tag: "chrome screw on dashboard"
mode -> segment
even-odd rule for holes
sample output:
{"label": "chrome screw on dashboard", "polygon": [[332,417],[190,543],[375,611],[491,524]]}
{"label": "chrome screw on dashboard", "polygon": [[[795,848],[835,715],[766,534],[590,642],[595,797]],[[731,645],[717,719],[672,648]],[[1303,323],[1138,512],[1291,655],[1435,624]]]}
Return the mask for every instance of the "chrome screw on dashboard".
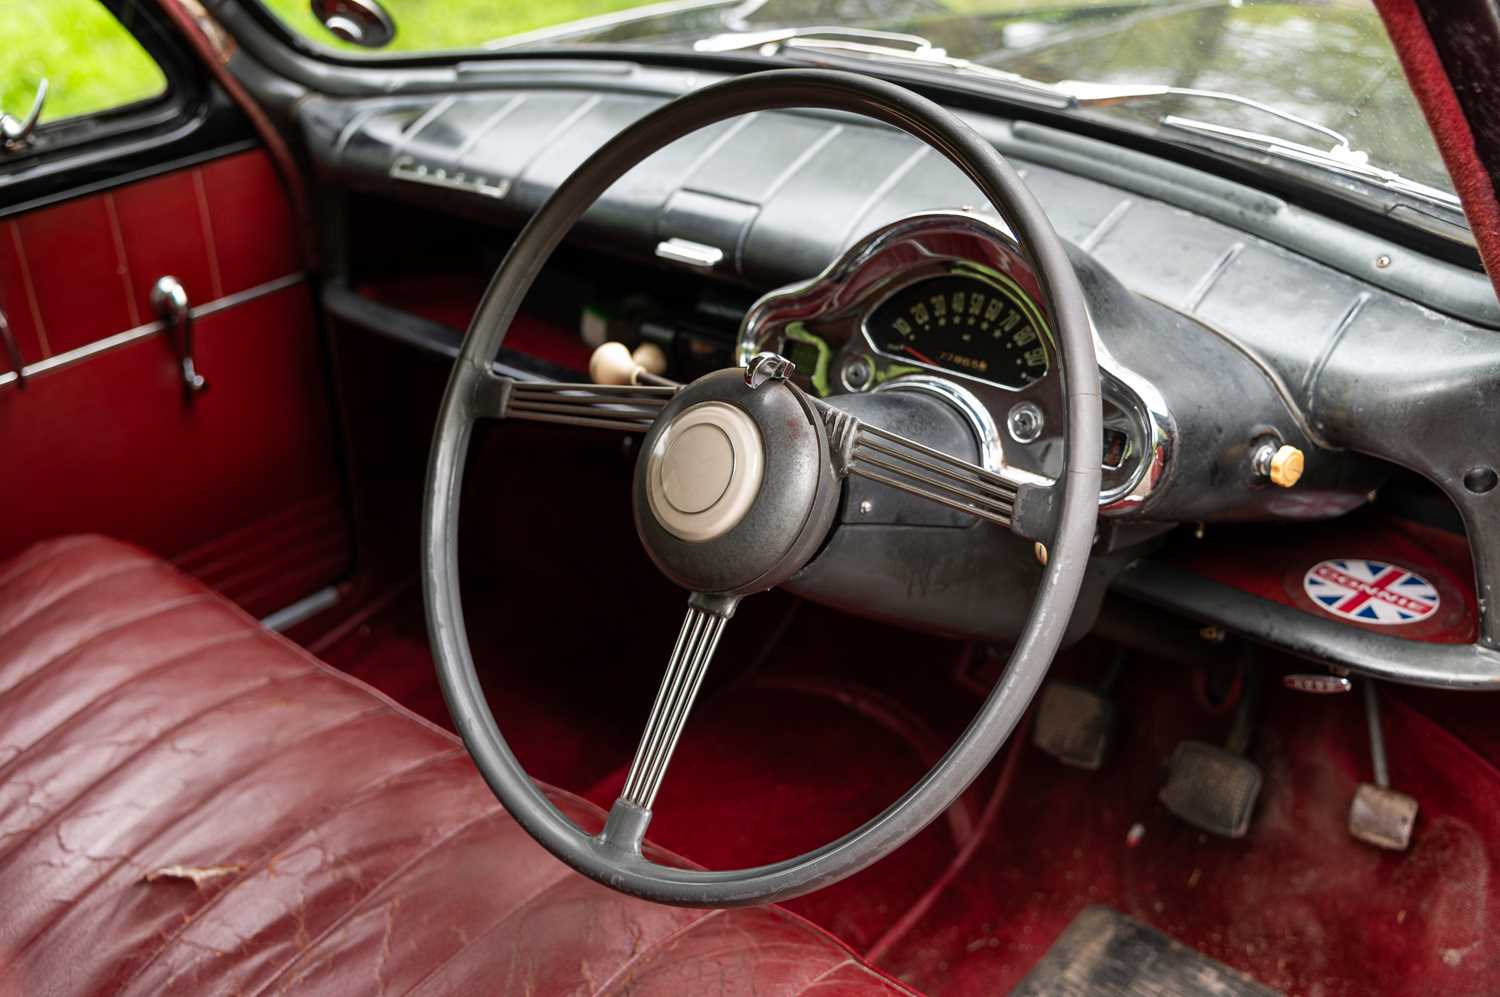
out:
{"label": "chrome screw on dashboard", "polygon": [[1012,408],[1007,417],[1007,427],[1010,435],[1017,443],[1030,444],[1040,437],[1045,423],[1043,414],[1039,407],[1030,402],[1020,402]]}
{"label": "chrome screw on dashboard", "polygon": [[842,372],[842,380],[844,385],[848,390],[856,392],[862,391],[869,387],[873,379],[873,368],[868,357],[858,356],[846,363]]}

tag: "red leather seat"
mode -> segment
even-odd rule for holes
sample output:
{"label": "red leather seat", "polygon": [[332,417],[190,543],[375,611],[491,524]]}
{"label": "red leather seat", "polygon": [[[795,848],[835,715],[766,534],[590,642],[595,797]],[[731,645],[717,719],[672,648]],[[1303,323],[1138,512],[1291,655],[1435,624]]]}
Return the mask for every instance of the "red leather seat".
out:
{"label": "red leather seat", "polygon": [[[0,570],[0,994],[342,993],[907,993],[815,926],[777,907],[707,912],[668,908],[626,898],[576,875],[546,854],[499,808],[455,738],[265,630],[223,599],[154,557],[106,539],[76,536],[36,545]],[[558,803],[583,820],[602,820],[596,807],[556,790]]]}

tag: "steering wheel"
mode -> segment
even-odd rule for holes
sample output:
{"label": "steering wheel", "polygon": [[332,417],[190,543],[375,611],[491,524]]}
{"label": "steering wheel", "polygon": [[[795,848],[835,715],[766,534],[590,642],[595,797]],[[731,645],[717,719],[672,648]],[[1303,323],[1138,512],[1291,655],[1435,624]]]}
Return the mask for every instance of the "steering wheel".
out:
{"label": "steering wheel", "polygon": [[[1083,293],[1062,243],[1014,169],[973,130],[938,105],[896,85],[850,73],[822,70],[776,70],[744,76],[685,95],[635,122],[583,163],[531,219],[500,266],[470,326],[443,399],[431,451],[423,529],[424,595],[438,677],[458,732],[488,785],[521,826],[546,849],[582,874],[622,892],[674,905],[717,907],[773,902],[813,891],[859,871],[893,851],[941,814],[980,773],[1013,731],[1052,662],[1077,599],[1094,535],[1100,480],[1101,410],[1099,373]],[[943,154],[973,181],[1012,228],[1037,276],[1053,326],[1065,414],[1063,475],[1052,482],[1017,481],[865,423],[801,392],[786,376],[792,365],[771,353],[683,386],[596,386],[528,381],[496,375],[492,363],[519,306],[545,261],[584,211],[624,173],[667,144],[707,125],[745,113],[788,108],[817,108],[864,115],[908,132]],[[1051,537],[1039,588],[1007,668],[968,727],[936,765],[886,810],[833,843],[777,863],[732,872],[662,866],[642,853],[651,807],[718,641],[740,598],[784,582],[814,557],[833,526],[843,477],[862,474],[1009,528]],[[466,455],[476,419],[505,417],[645,433],[634,475],[634,513],[639,536],[658,567],[693,594],[625,786],[598,835],[577,827],[537,788],[509,749],[486,703],[471,655],[461,607],[458,562],[459,503]]]}

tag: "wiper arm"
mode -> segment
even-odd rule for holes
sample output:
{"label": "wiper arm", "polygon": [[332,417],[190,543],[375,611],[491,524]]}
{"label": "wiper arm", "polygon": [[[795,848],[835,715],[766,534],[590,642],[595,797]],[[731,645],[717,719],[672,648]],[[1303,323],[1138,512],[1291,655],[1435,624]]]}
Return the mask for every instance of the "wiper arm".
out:
{"label": "wiper arm", "polygon": [[1185,116],[1169,114],[1157,120],[1165,127],[1222,140],[1263,153],[1323,168],[1455,208],[1462,208],[1456,195],[1405,177],[1398,173],[1372,164],[1368,153],[1354,148],[1346,135],[1330,127],[1296,114],[1253,99],[1226,92],[1152,84],[1118,84],[1065,80],[1056,84],[1056,89],[1073,99],[1074,106],[1083,108],[1114,106],[1162,96],[1179,96],[1231,103],[1258,111],[1328,138],[1333,142],[1326,150],[1269,134],[1217,124]]}
{"label": "wiper arm", "polygon": [[1170,114],[1157,119],[1162,126],[1227,141],[1265,154],[1320,167],[1453,208],[1462,207],[1457,196],[1371,164],[1368,153],[1354,148],[1348,136],[1321,123],[1259,101],[1228,92],[1145,83],[1106,83],[1071,80],[1049,83],[952,56],[922,36],[871,29],[832,26],[812,26],[714,35],[694,43],[697,51],[725,52],[755,49],[769,56],[787,50],[878,60],[973,75],[1000,84],[1021,95],[1047,97],[1070,109],[1115,106],[1169,95],[1232,103],[1279,119],[1330,139],[1332,144],[1324,149],[1261,133]]}
{"label": "wiper arm", "polygon": [[807,26],[756,31],[720,33],[701,39],[694,43],[694,50],[704,52],[734,52],[771,46],[773,52],[791,42],[807,39],[841,39],[892,46],[904,45],[905,48],[893,50],[909,53],[933,53],[939,56],[947,56],[944,50],[933,46],[929,40],[919,35],[853,27],[833,26]]}
{"label": "wiper arm", "polygon": [[1350,150],[1350,139],[1336,130],[1296,114],[1253,99],[1227,92],[1153,84],[1120,84],[1070,80],[1063,80],[1055,84],[1056,88],[1074,100],[1075,106],[1084,108],[1120,105],[1163,96],[1180,96],[1232,103],[1249,108],[1321,134],[1333,140],[1335,148]]}
{"label": "wiper arm", "polygon": [[1396,192],[1416,196],[1458,210],[1463,208],[1457,195],[1406,177],[1394,171],[1370,163],[1368,153],[1343,145],[1337,145],[1325,150],[1270,135],[1175,115],[1166,115],[1159,120],[1163,126],[1195,134],[1213,137],[1269,155],[1315,166],[1369,182]]}
{"label": "wiper arm", "polygon": [[1027,95],[1050,97],[1064,106],[1076,105],[1072,95],[1062,92],[1054,85],[950,55],[921,36],[870,29],[829,26],[813,26],[715,35],[695,42],[694,48],[699,51],[722,52],[756,49],[763,54],[770,55],[789,50],[836,56],[884,61],[904,65],[973,75]]}

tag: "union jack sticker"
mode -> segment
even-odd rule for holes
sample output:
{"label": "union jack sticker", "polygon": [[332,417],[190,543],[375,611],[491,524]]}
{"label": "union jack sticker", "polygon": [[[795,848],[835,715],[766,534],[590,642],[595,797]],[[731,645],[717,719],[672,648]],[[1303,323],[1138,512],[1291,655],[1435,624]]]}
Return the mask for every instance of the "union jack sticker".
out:
{"label": "union jack sticker", "polygon": [[1430,617],[1441,604],[1438,589],[1421,575],[1395,564],[1358,558],[1322,560],[1304,574],[1303,586],[1306,593],[1319,607],[1336,616],[1368,624],[1399,625],[1417,622]]}

